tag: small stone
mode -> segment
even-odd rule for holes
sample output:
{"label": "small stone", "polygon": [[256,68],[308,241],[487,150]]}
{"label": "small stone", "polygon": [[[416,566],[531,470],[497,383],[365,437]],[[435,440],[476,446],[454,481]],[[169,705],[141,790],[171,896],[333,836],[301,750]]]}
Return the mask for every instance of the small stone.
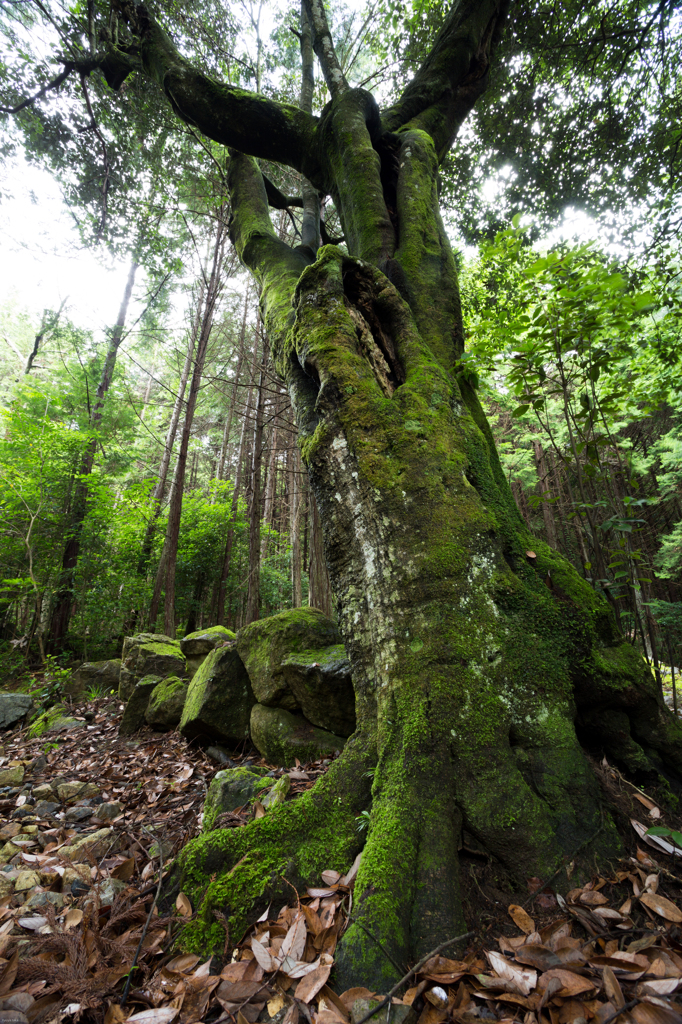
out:
{"label": "small stone", "polygon": [[85,884],[88,890],[91,884],[91,876],[90,865],[83,863],[75,863],[70,866],[65,868],[62,878],[62,892],[67,892],[71,890],[73,884],[77,882],[81,884]]}
{"label": "small stone", "polygon": [[34,997],[27,992],[19,992],[4,998],[4,1010],[17,1010],[26,1013],[35,1001]]}
{"label": "small stone", "polygon": [[97,859],[108,853],[113,853],[118,843],[118,839],[111,828],[103,828],[91,834],[84,836],[67,846],[62,848],[60,852],[62,857],[71,861],[75,861],[82,857],[91,855]]}
{"label": "small stone", "polygon": [[58,872],[49,870],[40,870],[38,872],[41,884],[44,888],[49,888],[60,880],[60,876]]}
{"label": "small stone", "polygon": [[97,893],[99,900],[101,906],[109,906],[114,902],[115,896],[127,888],[128,883],[118,879],[107,877],[92,887],[91,893]]}
{"label": "small stone", "polygon": [[14,879],[5,877],[4,878],[0,871],[0,899],[11,896],[14,890]]}
{"label": "small stone", "polygon": [[261,799],[260,802],[266,810],[284,801],[291,787],[291,781],[288,775],[283,775]]}
{"label": "small stone", "polygon": [[227,752],[220,746],[215,745],[207,748],[206,753],[208,757],[217,762],[225,765],[231,768],[236,767],[237,763],[230,758]]}
{"label": "small stone", "polygon": [[46,756],[41,754],[30,762],[30,769],[32,773],[39,772],[43,770],[47,766],[48,762]]}
{"label": "small stone", "polygon": [[15,810],[12,814],[12,817],[16,819],[30,819],[33,823],[36,819],[35,811],[32,806],[23,805]]}
{"label": "small stone", "polygon": [[50,800],[53,795],[53,790],[50,784],[45,783],[37,786],[34,786],[32,792],[33,797],[38,801],[43,800]]}
{"label": "small stone", "polygon": [[5,864],[20,851],[19,847],[14,846],[11,842],[7,842],[0,850],[0,861]]}
{"label": "small stone", "polygon": [[0,1024],[29,1024],[27,1015],[19,1010],[9,1009],[4,1010],[0,1010]]}
{"label": "small stone", "polygon": [[36,816],[40,818],[44,818],[52,816],[59,810],[61,805],[57,802],[46,800],[41,800],[34,806],[33,810]]}
{"label": "small stone", "polygon": [[22,828],[22,832],[29,836],[37,836],[39,830],[37,825],[28,825],[24,824]]}
{"label": "small stone", "polygon": [[124,809],[123,805],[119,801],[114,801],[109,803],[102,803],[98,805],[95,811],[95,816],[101,820],[113,820],[122,814]]}
{"label": "small stone", "polygon": [[0,770],[0,787],[7,786],[18,786],[23,782],[25,771],[24,766],[15,766]]}
{"label": "small stone", "polygon": [[77,805],[66,810],[65,819],[68,822],[78,822],[87,820],[92,817],[93,812],[91,807]]}
{"label": "small stone", "polygon": [[21,831],[21,827],[19,823],[13,821],[8,823],[0,829],[0,839],[6,841],[13,838]]}
{"label": "small stone", "polygon": [[51,892],[40,892],[36,893],[27,900],[24,907],[40,907],[50,903],[57,909],[61,909],[64,904],[64,897],[61,893]]}
{"label": "small stone", "polygon": [[40,880],[38,872],[31,870],[23,870],[25,871],[20,871],[15,881],[15,892],[22,892],[31,889],[40,884]]}
{"label": "small stone", "polygon": [[100,792],[100,788],[92,783],[77,781],[61,783],[57,789],[57,793],[61,801],[64,803],[72,804],[79,800],[97,796]]}

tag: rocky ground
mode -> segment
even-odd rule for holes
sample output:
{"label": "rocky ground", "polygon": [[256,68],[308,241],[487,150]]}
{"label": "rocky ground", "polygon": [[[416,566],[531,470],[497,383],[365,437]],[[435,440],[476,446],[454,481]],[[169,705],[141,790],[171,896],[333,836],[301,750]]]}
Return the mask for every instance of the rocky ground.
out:
{"label": "rocky ground", "polygon": [[[454,960],[451,948],[434,952],[382,1006],[384,995],[360,988],[337,994],[333,986],[333,958],[351,907],[356,864],[343,876],[326,871],[316,887],[292,896],[291,906],[275,907],[244,936],[227,936],[223,955],[204,960],[181,952],[176,939],[194,910],[185,894],[179,894],[173,913],[162,915],[156,899],[172,854],[199,830],[209,782],[226,766],[254,766],[292,800],[328,767],[322,760],[290,769],[272,768],[251,748],[209,754],[177,733],[158,734],[146,729],[130,738],[118,736],[123,705],[111,698],[75,704],[65,723],[32,740],[21,726],[4,732],[0,778],[0,1024],[28,1024],[45,1021],[163,1024],[282,1022],[288,1024],[359,1024],[373,1008],[380,1024],[432,1024],[501,1021],[528,1024],[606,1024],[617,1019],[638,1024],[682,1024],[682,939],[678,861],[668,840],[643,835],[649,825],[667,821],[654,800],[628,783],[606,762],[594,766],[611,801],[615,800],[630,856],[562,899],[553,880],[529,879],[527,894],[506,892],[493,865],[473,849],[462,851],[463,880],[472,931]],[[231,811],[219,824],[240,827],[254,814],[268,813],[265,799]]]}

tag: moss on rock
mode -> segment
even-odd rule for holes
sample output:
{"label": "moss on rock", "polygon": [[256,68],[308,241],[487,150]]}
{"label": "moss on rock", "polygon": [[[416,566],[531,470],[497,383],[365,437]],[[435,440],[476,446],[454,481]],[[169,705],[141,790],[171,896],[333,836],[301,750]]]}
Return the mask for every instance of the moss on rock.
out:
{"label": "moss on rock", "polygon": [[248,674],[234,646],[226,646],[212,650],[191,680],[179,727],[180,732],[187,737],[204,736],[237,744],[248,738],[251,709],[255,701]]}
{"label": "moss on rock", "polygon": [[181,718],[188,691],[188,684],[177,677],[172,676],[158,683],[152,691],[145,713],[145,720],[150,727],[161,730],[171,730],[178,726]]}

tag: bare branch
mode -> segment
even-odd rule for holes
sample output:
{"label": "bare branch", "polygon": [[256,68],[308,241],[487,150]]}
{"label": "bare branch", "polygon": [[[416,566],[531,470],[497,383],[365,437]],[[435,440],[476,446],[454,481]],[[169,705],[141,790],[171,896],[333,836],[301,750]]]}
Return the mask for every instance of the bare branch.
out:
{"label": "bare branch", "polygon": [[335,52],[323,5],[322,0],[304,0],[305,8],[312,28],[313,38],[313,48],[318,58],[328,88],[333,99],[348,90],[349,86]]}
{"label": "bare branch", "polygon": [[14,107],[10,107],[0,106],[0,112],[14,115],[32,104],[43,96],[48,92],[56,89],[68,78],[75,68],[75,65],[69,63],[57,77],[47,84],[34,95],[25,99]]}

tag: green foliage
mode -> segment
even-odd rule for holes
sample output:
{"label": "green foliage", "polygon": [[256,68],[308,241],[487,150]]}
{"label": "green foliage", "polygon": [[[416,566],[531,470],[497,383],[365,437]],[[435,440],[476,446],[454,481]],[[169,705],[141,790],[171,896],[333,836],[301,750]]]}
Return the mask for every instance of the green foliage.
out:
{"label": "green foliage", "polygon": [[[654,566],[673,577],[680,563],[679,523],[653,551],[648,535],[660,501],[672,502],[682,476],[678,437],[679,423],[666,412],[680,406],[680,312],[674,260],[641,267],[620,263],[602,254],[594,244],[562,245],[542,252],[530,246],[516,218],[513,226],[481,246],[480,258],[465,270],[463,291],[469,340],[461,373],[482,379],[481,392],[497,422],[498,447],[505,472],[525,497],[530,524],[540,532],[555,515],[551,507],[562,501],[556,478],[563,477],[570,498],[566,515],[583,537],[585,551],[565,550],[586,576],[619,607],[627,631],[643,630],[640,591],[648,596],[655,579]],[[668,418],[669,432],[649,439],[647,422]],[[548,452],[556,471],[538,483],[539,472],[547,473]],[[658,484],[652,492],[651,476]]]}

